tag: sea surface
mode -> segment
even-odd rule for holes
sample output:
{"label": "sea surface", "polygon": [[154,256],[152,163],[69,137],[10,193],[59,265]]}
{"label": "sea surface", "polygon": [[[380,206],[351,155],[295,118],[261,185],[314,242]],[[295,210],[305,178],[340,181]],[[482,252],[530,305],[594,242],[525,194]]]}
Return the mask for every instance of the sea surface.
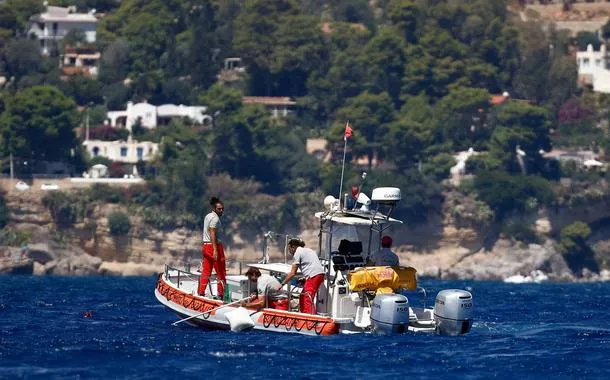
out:
{"label": "sea surface", "polygon": [[470,281],[420,281],[429,291],[429,304],[433,304],[435,293],[444,288],[468,289],[473,293],[476,320],[470,334],[457,337],[417,334],[388,337],[361,335],[319,337],[253,332],[240,333],[207,331],[186,325],[171,326],[178,318],[158,303],[154,296],[155,278],[60,277],[0,276],[0,378],[52,378],[197,379],[212,378],[235,379],[281,378],[292,379],[482,379],[499,378],[610,379],[610,284],[510,284]]}

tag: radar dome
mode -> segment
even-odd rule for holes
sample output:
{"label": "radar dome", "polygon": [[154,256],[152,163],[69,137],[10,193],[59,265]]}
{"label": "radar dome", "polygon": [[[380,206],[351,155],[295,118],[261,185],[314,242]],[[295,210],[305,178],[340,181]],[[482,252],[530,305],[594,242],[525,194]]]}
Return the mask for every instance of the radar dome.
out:
{"label": "radar dome", "polygon": [[334,196],[330,195],[329,195],[324,198],[324,208],[328,210],[332,210],[334,205],[335,205],[337,200],[336,199]]}

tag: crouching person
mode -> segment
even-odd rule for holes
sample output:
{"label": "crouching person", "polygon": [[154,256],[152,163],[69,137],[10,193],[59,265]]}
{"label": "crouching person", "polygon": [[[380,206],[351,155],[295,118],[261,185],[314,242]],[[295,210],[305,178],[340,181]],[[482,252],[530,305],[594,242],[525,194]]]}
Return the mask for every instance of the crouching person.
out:
{"label": "crouching person", "polygon": [[261,274],[259,269],[251,267],[245,274],[248,279],[251,283],[256,284],[256,292],[253,299],[243,304],[244,307],[255,308],[261,308],[265,307],[283,310],[288,310],[288,297],[281,290],[281,284],[276,278],[268,274]]}

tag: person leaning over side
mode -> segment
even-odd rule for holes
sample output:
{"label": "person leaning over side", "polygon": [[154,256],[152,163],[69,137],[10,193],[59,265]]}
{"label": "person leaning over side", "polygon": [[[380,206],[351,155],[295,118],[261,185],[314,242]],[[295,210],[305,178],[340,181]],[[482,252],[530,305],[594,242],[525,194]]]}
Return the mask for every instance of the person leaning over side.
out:
{"label": "person leaning over side", "polygon": [[367,262],[367,266],[399,266],[399,259],[397,255],[391,250],[392,242],[392,237],[385,235],[381,240],[381,249],[370,256]]}
{"label": "person leaning over side", "polygon": [[315,314],[315,308],[313,302],[319,288],[324,279],[324,269],[320,261],[316,252],[308,248],[304,248],[305,243],[298,239],[291,239],[288,244],[288,250],[294,259],[292,264],[291,271],[282,282],[282,286],[289,283],[292,278],[296,275],[298,269],[300,268],[301,272],[306,278],[300,298],[300,312],[310,314]]}
{"label": "person leaning over side", "polygon": [[251,283],[256,284],[256,293],[253,295],[256,297],[249,301],[245,301],[241,306],[252,308],[260,308],[265,307],[283,309],[281,302],[277,297],[281,292],[282,285],[280,283],[275,277],[268,274],[261,274],[260,270],[256,268],[250,267],[245,275]]}
{"label": "person leaning over side", "polygon": [[211,208],[211,212],[206,215],[204,221],[202,249],[202,267],[198,290],[198,294],[204,296],[212,271],[212,267],[215,270],[217,279],[217,299],[223,299],[226,279],[226,266],[224,250],[221,239],[221,223],[220,218],[223,214],[224,210],[224,203],[218,198],[212,197],[210,201]]}

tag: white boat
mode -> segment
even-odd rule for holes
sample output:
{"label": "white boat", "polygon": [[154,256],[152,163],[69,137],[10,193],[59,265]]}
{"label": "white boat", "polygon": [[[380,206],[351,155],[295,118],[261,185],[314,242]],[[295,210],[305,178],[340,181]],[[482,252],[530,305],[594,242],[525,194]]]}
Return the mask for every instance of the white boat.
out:
{"label": "white boat", "polygon": [[508,277],[503,280],[506,283],[522,284],[523,283],[534,283],[539,284],[548,281],[549,277],[543,271],[539,270],[532,270],[530,274],[526,276],[519,274],[514,275]]}
{"label": "white boat", "polygon": [[[416,269],[408,267],[364,267],[369,255],[378,248],[383,232],[402,221],[389,217],[402,196],[398,188],[378,188],[373,190],[371,198],[364,197],[363,203],[350,210],[340,206],[339,201],[328,195],[324,201],[325,210],[315,214],[320,221],[320,231],[317,249],[326,271],[324,280],[315,297],[315,314],[299,313],[297,300],[302,288],[289,285],[285,292],[287,311],[265,307],[261,309],[246,309],[238,305],[251,294],[249,280],[243,275],[227,275],[226,300],[215,299],[216,279],[212,278],[204,296],[197,295],[200,272],[166,266],[164,271],[158,278],[155,295],[161,303],[179,315],[185,322],[206,328],[239,331],[244,329],[313,335],[326,335],[358,333],[396,334],[408,332],[434,332],[445,335],[460,335],[470,331],[473,320],[473,297],[468,291],[456,289],[441,290],[436,296],[433,308],[426,306],[426,291],[417,285]],[[279,262],[271,262],[265,248],[261,262],[246,264],[280,278],[290,272],[291,267],[287,255]],[[278,234],[268,233],[265,237],[265,243]]]}

